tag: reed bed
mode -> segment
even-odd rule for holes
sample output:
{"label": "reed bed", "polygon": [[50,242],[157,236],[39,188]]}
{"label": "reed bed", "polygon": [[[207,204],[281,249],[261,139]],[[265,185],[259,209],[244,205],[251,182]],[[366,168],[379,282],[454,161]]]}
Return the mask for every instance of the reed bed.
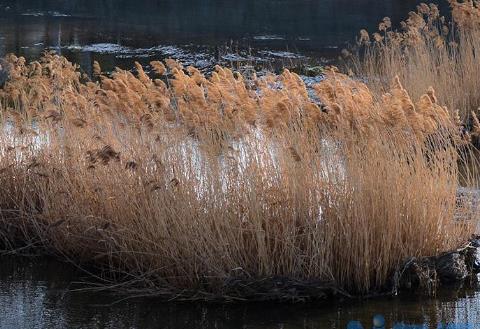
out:
{"label": "reed bed", "polygon": [[[81,264],[91,264],[101,269],[99,276],[114,282],[128,282],[150,293],[166,290],[174,296],[190,290],[195,297],[227,295],[228,286],[236,281],[251,282],[284,277],[299,282],[325,282],[345,291],[362,294],[385,287],[393,272],[409,257],[431,256],[456,247],[466,241],[475,230],[477,214],[468,200],[457,201],[459,166],[470,149],[457,121],[440,102],[432,88],[424,88],[426,93],[413,100],[398,78],[393,79],[388,93],[377,99],[365,84],[329,68],[324,80],[309,90],[298,76],[290,72],[247,79],[221,66],[208,78],[192,67],[184,68],[175,61],[151,62],[152,77],[138,64],[134,73],[118,69],[110,76],[103,75],[97,62],[93,81],[62,57],[47,53],[40,61],[27,64],[24,59],[11,55],[1,64],[10,77],[0,92],[0,236],[5,249],[31,244]],[[464,216],[454,219],[460,211]]]}
{"label": "reed bed", "polygon": [[477,1],[449,0],[452,10],[450,19],[446,19],[435,4],[420,4],[415,11],[410,12],[407,19],[401,23],[398,30],[386,16],[380,23],[378,31],[371,34],[364,30],[361,31],[357,49],[352,52],[344,51],[344,55],[348,58],[349,65],[355,73],[366,78],[368,85],[375,94],[379,95],[388,90],[389,82],[394,76],[399,76],[406,90],[415,98],[420,97],[422,92],[430,86],[434,86],[440,103],[446,105],[452,113],[458,112],[458,116],[465,121],[467,128],[472,127],[473,119],[471,114],[473,110],[478,116],[480,105],[480,38],[480,8]]}

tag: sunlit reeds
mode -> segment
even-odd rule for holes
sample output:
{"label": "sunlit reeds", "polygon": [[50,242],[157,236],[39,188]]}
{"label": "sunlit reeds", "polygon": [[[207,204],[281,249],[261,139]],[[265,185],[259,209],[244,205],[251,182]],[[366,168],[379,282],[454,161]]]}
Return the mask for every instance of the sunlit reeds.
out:
{"label": "sunlit reeds", "polygon": [[355,72],[366,79],[369,86],[375,94],[382,94],[388,89],[389,83],[393,77],[398,76],[409,93],[416,98],[420,97],[424,90],[430,86],[434,86],[440,103],[446,105],[451,112],[459,110],[460,117],[469,126],[471,122],[470,112],[477,110],[480,106],[480,52],[480,9],[475,1],[465,1],[449,0],[452,10],[452,21],[448,21],[440,12],[435,4],[420,4],[415,11],[410,12],[407,19],[397,27],[392,25],[389,18],[385,18],[379,25],[379,30],[370,36],[367,31],[362,30],[358,39],[359,53],[352,56],[350,52],[344,52],[345,56],[353,60],[352,67]]}
{"label": "sunlit reeds", "polygon": [[459,148],[467,149],[459,125],[430,88],[414,100],[396,77],[382,98],[375,98],[366,85],[331,69],[326,72],[326,79],[309,91],[297,75],[286,70],[283,74],[247,79],[227,68],[217,67],[211,77],[206,77],[193,67],[183,68],[174,61],[150,63],[157,76],[151,79],[138,64],[134,73],[118,69],[109,77],[101,75],[101,68],[95,64],[96,83],[81,75],[75,66],[56,55],[48,54],[39,61],[29,64],[13,55],[6,59],[11,78],[0,92],[1,115],[0,152],[0,236],[8,247],[37,241],[45,248],[79,262],[88,262],[103,267],[110,277],[131,280],[149,290],[169,288],[173,292],[198,290],[220,295],[232,280],[257,280],[276,277],[329,282],[342,289],[362,293],[384,286],[391,274],[406,258],[437,254],[463,243],[476,228],[475,211],[460,220],[454,220],[456,212],[470,209],[470,202],[457,203]]}

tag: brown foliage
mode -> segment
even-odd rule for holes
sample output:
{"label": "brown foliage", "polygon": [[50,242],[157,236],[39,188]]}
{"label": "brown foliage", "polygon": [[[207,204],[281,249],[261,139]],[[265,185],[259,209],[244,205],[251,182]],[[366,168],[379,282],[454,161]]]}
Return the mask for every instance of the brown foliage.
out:
{"label": "brown foliage", "polygon": [[[314,280],[328,281],[348,290],[362,292],[383,286],[390,274],[406,257],[430,255],[452,248],[463,242],[475,229],[474,214],[462,220],[453,221],[456,210],[471,207],[468,203],[456,204],[459,158],[457,149],[462,141],[457,124],[440,104],[432,88],[413,100],[397,78],[383,97],[376,98],[365,84],[330,69],[325,80],[309,91],[297,75],[288,71],[247,81],[239,74],[219,66],[209,79],[194,68],[184,69],[171,60],[166,65],[172,77],[167,80],[153,80],[136,64],[137,75],[118,69],[109,77],[100,75],[97,82],[82,82],[76,67],[58,55],[48,54],[38,62],[30,64],[12,55],[7,60],[11,73],[10,79],[0,93],[0,144],[10,146],[0,150],[0,228],[6,244],[12,241],[31,241],[36,238],[73,259],[107,266],[111,273],[128,273],[148,288],[168,286],[175,290],[201,288],[220,295],[219,284],[235,278],[288,277],[297,280]],[[166,67],[157,62],[152,64],[158,74],[165,74]]]}
{"label": "brown foliage", "polygon": [[477,110],[480,106],[480,43],[480,9],[477,2],[469,0],[465,1],[449,0],[452,10],[453,22],[448,22],[440,13],[438,7],[434,4],[420,4],[415,12],[410,12],[407,20],[401,23],[401,30],[395,30],[382,20],[379,30],[373,42],[365,37],[369,34],[364,30],[360,31],[359,41],[363,47],[358,55],[347,57],[353,60],[353,68],[356,73],[366,79],[370,88],[376,96],[384,93],[389,83],[395,76],[399,77],[408,93],[418,99],[424,91],[431,86],[435,87],[439,103],[445,104],[452,112],[459,109],[460,118],[469,124],[471,120],[470,113]]}

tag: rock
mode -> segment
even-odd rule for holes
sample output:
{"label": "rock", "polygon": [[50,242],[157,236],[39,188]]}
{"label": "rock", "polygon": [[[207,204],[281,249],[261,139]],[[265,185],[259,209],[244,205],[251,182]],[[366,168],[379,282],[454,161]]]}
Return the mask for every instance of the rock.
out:
{"label": "rock", "polygon": [[465,259],[460,253],[456,252],[451,252],[438,257],[438,258],[435,264],[437,274],[439,279],[442,284],[454,283],[456,282],[463,281],[468,275],[468,269],[466,264]]}
{"label": "rock", "polygon": [[400,290],[408,290],[421,288],[429,292],[433,292],[439,284],[450,285],[463,282],[468,278],[473,280],[471,282],[478,280],[476,274],[480,272],[480,236],[474,235],[466,245],[456,250],[435,256],[420,258],[410,258],[398,269],[392,274],[392,290],[395,295]]}
{"label": "rock", "polygon": [[399,280],[397,285],[399,289],[403,289],[407,290],[416,289],[420,287],[427,291],[432,291],[435,289],[437,278],[437,274],[435,269],[435,265],[433,260],[429,258],[420,259],[416,259],[412,258],[405,264],[403,269],[400,274]]}

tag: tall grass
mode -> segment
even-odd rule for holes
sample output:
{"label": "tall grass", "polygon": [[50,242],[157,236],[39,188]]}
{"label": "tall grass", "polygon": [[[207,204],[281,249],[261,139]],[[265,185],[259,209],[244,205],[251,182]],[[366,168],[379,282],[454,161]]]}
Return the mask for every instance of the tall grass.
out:
{"label": "tall grass", "polygon": [[410,12],[407,20],[401,23],[400,30],[395,30],[389,18],[385,18],[379,25],[379,31],[369,35],[367,31],[363,30],[358,41],[361,49],[360,53],[353,57],[353,68],[354,72],[366,78],[369,86],[375,94],[384,93],[388,88],[389,82],[394,76],[399,76],[406,89],[413,97],[417,98],[430,86],[434,86],[440,103],[446,105],[453,114],[457,110],[461,119],[471,123],[471,111],[477,112],[480,105],[480,40],[480,8],[477,2],[469,1],[448,0],[452,8],[451,21],[442,16],[435,4],[420,4],[415,12]]}
{"label": "tall grass", "polygon": [[[38,62],[26,64],[24,59],[10,55],[4,64],[11,77],[0,92],[1,115],[0,142],[0,232],[4,245],[11,248],[30,243],[82,263],[89,262],[102,267],[110,278],[133,281],[152,292],[166,288],[174,294],[186,290],[222,294],[231,281],[284,277],[296,280],[321,280],[353,292],[364,293],[384,286],[392,273],[406,258],[432,255],[458,246],[475,231],[476,215],[468,201],[457,202],[459,148],[467,148],[455,120],[439,103],[432,88],[414,102],[397,78],[382,99],[376,99],[365,84],[351,79],[332,68],[324,81],[309,91],[297,75],[289,72],[246,80],[240,75],[219,66],[209,79],[192,67],[184,69],[177,62],[152,62],[150,67],[158,76],[152,80],[138,64],[135,74],[117,69],[111,77],[101,75],[101,68],[96,64],[96,83],[79,74],[78,68],[57,55],[48,54]],[[471,215],[454,220],[458,211]]]}

